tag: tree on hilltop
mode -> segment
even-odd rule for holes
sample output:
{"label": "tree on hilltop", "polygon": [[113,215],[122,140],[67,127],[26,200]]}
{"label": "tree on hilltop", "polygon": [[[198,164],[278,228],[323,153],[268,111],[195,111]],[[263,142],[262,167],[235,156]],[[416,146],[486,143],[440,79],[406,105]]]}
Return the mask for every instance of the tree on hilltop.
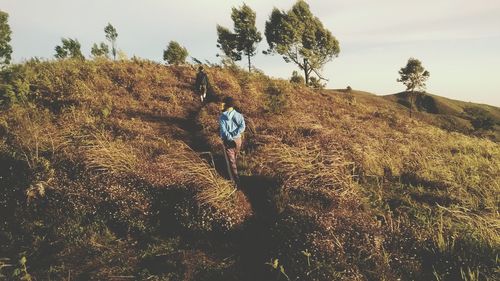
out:
{"label": "tree on hilltop", "polygon": [[400,78],[397,79],[398,82],[402,82],[407,88],[407,90],[412,92],[416,89],[425,90],[425,81],[429,78],[430,74],[422,65],[420,60],[414,58],[410,58],[407,63],[407,65],[399,70]]}
{"label": "tree on hilltop", "polygon": [[8,17],[9,17],[8,13],[4,12],[0,10],[0,66],[6,65],[10,63],[11,60],[12,48],[10,44],[11,38],[10,36],[12,32],[8,23]]}
{"label": "tree on hilltop", "polygon": [[269,47],[265,54],[280,54],[287,63],[292,62],[296,64],[300,69],[304,71],[305,83],[309,85],[311,72],[314,72],[320,79],[325,80],[319,72],[324,65],[338,55],[340,51],[339,43],[329,30],[325,28],[320,20],[311,13],[309,6],[304,0],[298,0],[291,9],[287,12],[274,8],[265,26],[265,34]]}
{"label": "tree on hilltop", "polygon": [[115,28],[109,23],[108,24],[104,30],[106,39],[111,43],[111,52],[113,56],[113,59],[116,60],[117,51],[116,44],[116,40],[118,36],[118,34]]}
{"label": "tree on hilltop", "polygon": [[413,58],[409,58],[407,65],[399,70],[400,78],[397,79],[398,82],[402,82],[407,88],[408,93],[409,109],[409,114],[411,119],[412,113],[412,108],[415,102],[416,97],[417,93],[413,90],[425,90],[425,81],[429,78],[430,74],[422,65],[421,61],[417,59]]}
{"label": "tree on hilltop", "polygon": [[78,59],[84,59],[84,57],[81,51],[81,45],[77,39],[66,38],[61,38],[62,44],[55,47],[56,54],[54,56],[59,59],[69,58]]}
{"label": "tree on hilltop", "polygon": [[179,44],[178,42],[174,41],[170,41],[168,46],[166,50],[164,50],[163,55],[163,60],[164,60],[169,64],[173,64],[177,65],[180,64],[184,64],[188,55],[188,53],[187,49]]}
{"label": "tree on hilltop", "polygon": [[109,46],[103,42],[102,41],[99,45],[95,43],[93,45],[91,49],[91,54],[95,57],[103,57],[108,58],[110,53]]}
{"label": "tree on hilltop", "polygon": [[221,49],[227,57],[235,61],[241,60],[243,55],[247,56],[248,62],[248,68],[251,72],[251,57],[256,54],[257,45],[262,39],[261,33],[257,29],[255,25],[256,19],[256,13],[248,5],[244,4],[240,9],[233,7],[231,15],[234,25],[234,32],[232,32],[228,29],[217,24],[217,35],[218,33],[217,47]]}

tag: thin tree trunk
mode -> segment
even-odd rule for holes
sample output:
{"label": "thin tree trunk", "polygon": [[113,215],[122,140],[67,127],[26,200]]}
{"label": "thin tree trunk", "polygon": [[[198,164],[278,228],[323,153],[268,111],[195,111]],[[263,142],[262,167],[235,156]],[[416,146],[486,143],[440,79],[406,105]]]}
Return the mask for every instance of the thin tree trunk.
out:
{"label": "thin tree trunk", "polygon": [[411,118],[411,113],[413,105],[413,91],[412,89],[408,97],[408,101],[410,102],[410,120]]}
{"label": "thin tree trunk", "polygon": [[305,81],[306,85],[309,85],[309,75],[308,62],[306,58],[304,58],[304,65]]}
{"label": "thin tree trunk", "polygon": [[250,73],[251,71],[251,61],[250,54],[247,55],[248,59],[248,67]]}

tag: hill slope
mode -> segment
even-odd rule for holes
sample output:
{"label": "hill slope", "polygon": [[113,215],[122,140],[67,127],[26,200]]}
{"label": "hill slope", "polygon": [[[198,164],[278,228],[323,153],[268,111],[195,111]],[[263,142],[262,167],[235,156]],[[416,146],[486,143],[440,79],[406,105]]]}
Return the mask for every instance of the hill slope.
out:
{"label": "hill slope", "polygon": [[420,121],[407,118],[407,112],[391,102],[374,104],[360,99],[355,103],[341,94],[314,91],[260,74],[216,67],[208,69],[214,99],[230,94],[239,102],[248,124],[241,160],[242,188],[235,190],[225,177],[218,131],[218,105],[212,102],[202,107],[191,89],[196,71],[190,67],[167,67],[146,61],[67,61],[53,62],[32,61],[3,71],[0,92],[3,104],[0,120],[0,240],[0,262],[14,265],[0,269],[0,273],[18,279],[29,274],[38,278],[62,279],[69,275],[78,280],[111,280],[115,279],[148,280],[311,280],[463,280],[497,278],[499,240],[498,207],[500,172],[500,146],[491,141],[445,131]]}
{"label": "hill slope", "polygon": [[[413,106],[419,114],[417,116],[421,119],[444,129],[482,136],[487,136],[496,141],[500,140],[500,108],[488,105],[454,100],[426,93],[418,93]],[[403,92],[397,94],[384,96],[386,99],[402,105],[408,108],[410,104],[409,100],[409,96],[407,92]],[[485,121],[489,122],[487,125]]]}

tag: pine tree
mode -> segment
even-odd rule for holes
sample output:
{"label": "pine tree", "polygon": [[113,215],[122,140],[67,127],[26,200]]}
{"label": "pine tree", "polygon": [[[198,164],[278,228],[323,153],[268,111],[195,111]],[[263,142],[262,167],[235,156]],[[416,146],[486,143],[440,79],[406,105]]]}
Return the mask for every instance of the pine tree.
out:
{"label": "pine tree", "polygon": [[257,45],[262,39],[261,33],[257,29],[255,25],[256,17],[256,13],[250,7],[244,4],[240,9],[233,7],[231,15],[234,25],[234,32],[232,32],[228,29],[217,24],[218,41],[217,46],[223,51],[225,55],[235,61],[241,60],[243,55],[247,57],[248,61],[248,68],[251,72],[251,57],[256,54]]}

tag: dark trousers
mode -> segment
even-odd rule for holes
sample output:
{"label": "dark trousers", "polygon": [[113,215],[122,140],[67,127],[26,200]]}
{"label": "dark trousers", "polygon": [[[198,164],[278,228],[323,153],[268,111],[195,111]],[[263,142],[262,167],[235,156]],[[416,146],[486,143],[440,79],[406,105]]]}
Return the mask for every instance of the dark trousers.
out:
{"label": "dark trousers", "polygon": [[237,168],[237,161],[238,155],[242,145],[242,140],[243,139],[239,138],[232,141],[224,141],[224,153],[228,170],[229,175],[231,180],[237,184],[239,183],[239,178]]}

